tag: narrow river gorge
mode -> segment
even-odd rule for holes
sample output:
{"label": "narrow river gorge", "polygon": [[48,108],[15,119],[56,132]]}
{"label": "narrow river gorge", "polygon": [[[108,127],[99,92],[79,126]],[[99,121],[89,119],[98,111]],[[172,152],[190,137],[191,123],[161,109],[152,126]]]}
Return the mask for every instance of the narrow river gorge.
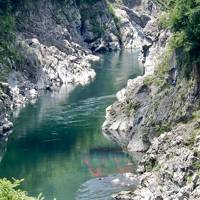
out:
{"label": "narrow river gorge", "polygon": [[[110,52],[102,55],[100,60],[92,65],[97,74],[95,80],[85,86],[71,87],[62,87],[58,92],[46,92],[39,97],[39,99],[14,112],[13,116],[14,126],[13,132],[10,136],[7,144],[1,143],[1,150],[0,177],[23,179],[22,189],[26,190],[32,195],[43,193],[47,200],[55,198],[58,200],[72,200],[76,198],[77,192],[81,185],[85,182],[93,178],[128,172],[134,172],[137,164],[137,156],[131,158],[123,152],[119,147],[105,139],[101,132],[101,126],[105,117],[105,110],[115,99],[115,93],[126,85],[128,79],[133,78],[143,73],[143,69],[138,62],[138,52],[134,52],[125,50],[127,51]],[[125,188],[113,188],[113,192],[117,192]],[[93,199],[84,194],[82,199]],[[106,200],[106,196],[101,198]]]}

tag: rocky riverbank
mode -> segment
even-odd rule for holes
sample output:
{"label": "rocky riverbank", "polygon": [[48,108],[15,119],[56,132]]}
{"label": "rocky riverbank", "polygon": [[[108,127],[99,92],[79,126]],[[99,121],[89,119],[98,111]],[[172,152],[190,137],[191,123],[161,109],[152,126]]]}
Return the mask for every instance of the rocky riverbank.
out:
{"label": "rocky riverbank", "polygon": [[[167,31],[160,31],[160,35],[155,31],[154,33],[159,35],[155,40],[152,39],[153,42],[152,46],[150,47],[148,55],[145,59],[145,75],[132,80],[128,80],[127,86],[116,94],[117,100],[113,105],[109,106],[106,110],[106,119],[102,127],[104,134],[105,135],[118,143],[129,151],[144,151],[148,149],[150,142],[154,136],[152,133],[155,132],[154,128],[171,115],[171,118],[175,118],[174,113],[170,113],[168,108],[180,100],[175,95],[177,88],[169,88],[168,93],[175,96],[173,100],[170,96],[162,96],[167,92],[162,90],[162,86],[158,87],[154,84],[148,84],[150,78],[149,77],[153,76],[154,71],[154,67],[159,63],[159,59],[166,47],[167,41],[171,34]],[[153,130],[148,128],[151,124],[155,124]],[[171,65],[174,66],[174,62],[173,59]],[[176,107],[180,107],[179,103],[177,103]],[[152,35],[153,39],[157,36]],[[142,47],[145,48],[145,45]],[[156,112],[154,115],[154,111]]]}
{"label": "rocky riverbank", "polygon": [[[125,150],[132,154],[137,151],[145,152],[144,156],[141,160],[138,169],[138,178],[140,182],[136,190],[128,191],[113,195],[113,199],[122,200],[126,200],[161,199],[165,200],[184,199],[200,199],[200,188],[199,175],[200,171],[199,148],[199,98],[198,73],[194,70],[189,80],[185,78],[182,71],[184,63],[182,63],[183,56],[181,50],[169,51],[167,44],[171,34],[166,30],[159,30],[152,22],[147,24],[145,29],[150,30],[151,39],[153,42],[150,46],[143,44],[143,52],[146,57],[143,61],[145,64],[146,74],[133,80],[128,80],[127,86],[116,94],[117,101],[106,109],[106,119],[102,127],[105,136],[121,145]],[[144,53],[147,47],[148,53]]]}
{"label": "rocky riverbank", "polygon": [[92,3],[82,3],[77,0],[70,0],[66,2],[39,0],[40,1],[21,4],[19,1],[13,12],[13,16],[16,22],[16,41],[15,48],[18,50],[19,58],[15,59],[8,58],[9,65],[5,65],[1,64],[0,107],[0,132],[4,135],[12,128],[12,124],[9,120],[11,111],[22,104],[32,99],[37,97],[41,90],[51,90],[61,86],[63,84],[84,84],[95,77],[95,73],[91,66],[90,61],[97,61],[99,56],[95,56],[94,53],[112,50],[118,50],[121,48],[138,48],[145,44],[143,54],[149,53],[149,47],[154,45],[154,41],[156,36],[152,38],[151,34],[155,26],[153,25],[156,18],[156,7],[154,3],[149,0],[142,2],[132,2],[128,1],[123,3],[120,1],[95,1]]}
{"label": "rocky riverbank", "polygon": [[21,40],[21,37],[18,45],[23,45],[23,49],[21,49],[26,59],[27,65],[22,66],[24,69],[17,70],[13,70],[9,73],[8,78],[6,82],[1,82],[2,95],[1,98],[2,109],[1,116],[1,130],[2,134],[7,133],[10,128],[12,128],[12,123],[7,119],[9,118],[8,111],[12,110],[16,108],[30,100],[37,98],[41,90],[53,90],[59,87],[63,84],[86,84],[91,80],[95,78],[95,71],[91,67],[91,61],[96,61],[100,57],[92,55],[88,50],[83,49],[80,45],[71,43],[72,47],[67,47],[70,52],[71,49],[71,53],[62,52],[54,46],[49,47],[44,45],[40,43],[38,39],[34,38]]}
{"label": "rocky riverbank", "polygon": [[194,114],[194,119],[189,121],[186,123],[180,123],[171,130],[172,131],[166,132],[152,141],[151,146],[141,161],[138,170],[138,172],[142,174],[137,176],[140,178],[140,183],[135,191],[130,191],[122,192],[116,195],[113,195],[113,199],[122,200],[162,199],[167,199],[172,200],[177,199],[185,199],[198,200],[200,197],[200,180],[199,176],[200,168],[200,161],[199,157],[200,153],[200,144],[199,119],[198,112]]}
{"label": "rocky riverbank", "polygon": [[[137,79],[128,81],[127,87],[117,94],[118,100],[114,104],[107,108],[106,122],[104,122],[103,129],[105,136],[118,143],[132,155],[136,151],[142,151],[146,152],[140,162],[138,169],[138,178],[140,182],[136,190],[128,191],[113,195],[113,199],[122,200],[163,199],[168,199],[172,200],[177,199],[200,199],[200,180],[199,175],[200,171],[199,148],[199,97],[196,91],[196,82],[193,80],[187,80],[177,77],[175,85],[168,79],[170,75],[161,77],[156,70],[153,75],[149,76],[139,77]],[[171,70],[169,67],[168,74]],[[170,64],[173,64],[172,59]]]}
{"label": "rocky riverbank", "polygon": [[134,154],[135,151],[147,151],[139,163],[138,172],[138,178],[140,182],[136,190],[128,191],[113,195],[113,199],[124,200],[130,200],[135,199],[139,200],[146,199],[192,199],[200,199],[200,183],[199,175],[200,171],[199,148],[199,97],[196,91],[196,81],[177,78],[174,86],[168,79],[159,78],[154,75],[158,72],[150,76],[139,77],[134,80],[129,80],[126,88],[117,94],[118,100],[106,110],[107,114],[103,127],[104,134],[109,138],[115,141],[131,154]]}

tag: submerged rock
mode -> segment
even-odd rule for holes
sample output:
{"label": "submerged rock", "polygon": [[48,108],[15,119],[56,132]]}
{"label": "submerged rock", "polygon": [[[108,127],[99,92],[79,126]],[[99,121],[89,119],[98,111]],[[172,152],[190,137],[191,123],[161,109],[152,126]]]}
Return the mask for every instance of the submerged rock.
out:
{"label": "submerged rock", "polygon": [[124,189],[130,189],[136,188],[136,187],[138,183],[138,177],[130,173],[125,173],[127,174],[121,174],[111,175],[107,177],[101,177],[89,180],[82,185],[81,186],[78,191],[76,199],[79,200],[89,200],[93,199],[98,200],[110,200],[113,193],[118,192]]}

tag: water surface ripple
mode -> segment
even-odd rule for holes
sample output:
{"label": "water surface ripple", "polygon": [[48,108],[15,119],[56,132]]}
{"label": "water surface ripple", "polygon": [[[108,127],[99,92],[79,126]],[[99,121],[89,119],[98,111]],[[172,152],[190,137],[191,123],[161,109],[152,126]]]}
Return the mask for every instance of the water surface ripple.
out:
{"label": "water surface ripple", "polygon": [[[14,114],[14,128],[13,133],[7,142],[0,142],[0,177],[25,179],[21,188],[26,190],[32,195],[44,194],[48,200],[55,198],[58,200],[74,200],[79,187],[87,181],[93,178],[132,171],[136,163],[134,159],[131,161],[129,157],[121,151],[119,147],[111,143],[104,138],[101,133],[101,125],[104,119],[105,113],[105,108],[114,101],[116,92],[125,86],[128,79],[142,74],[142,70],[137,61],[137,53],[128,51],[103,54],[99,62],[93,64],[97,74],[96,79],[88,85],[68,88],[64,87],[58,91],[51,93],[47,92],[41,96],[37,101],[30,102],[27,106],[18,110]],[[85,200],[92,199],[86,194],[82,194]]]}

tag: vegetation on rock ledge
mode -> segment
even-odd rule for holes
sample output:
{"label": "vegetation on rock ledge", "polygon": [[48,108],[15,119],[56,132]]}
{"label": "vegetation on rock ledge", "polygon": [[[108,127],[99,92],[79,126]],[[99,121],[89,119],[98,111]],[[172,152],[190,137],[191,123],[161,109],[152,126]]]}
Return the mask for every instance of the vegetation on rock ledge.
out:
{"label": "vegetation on rock ledge", "polygon": [[157,1],[161,7],[166,13],[161,17],[160,22],[161,25],[168,28],[172,31],[173,35],[171,40],[170,45],[172,49],[182,49],[183,51],[182,58],[181,62],[183,70],[185,71],[187,76],[192,70],[193,66],[200,67],[200,53],[199,55],[200,49],[200,0],[169,0],[171,1],[166,0],[162,1],[158,0]]}

